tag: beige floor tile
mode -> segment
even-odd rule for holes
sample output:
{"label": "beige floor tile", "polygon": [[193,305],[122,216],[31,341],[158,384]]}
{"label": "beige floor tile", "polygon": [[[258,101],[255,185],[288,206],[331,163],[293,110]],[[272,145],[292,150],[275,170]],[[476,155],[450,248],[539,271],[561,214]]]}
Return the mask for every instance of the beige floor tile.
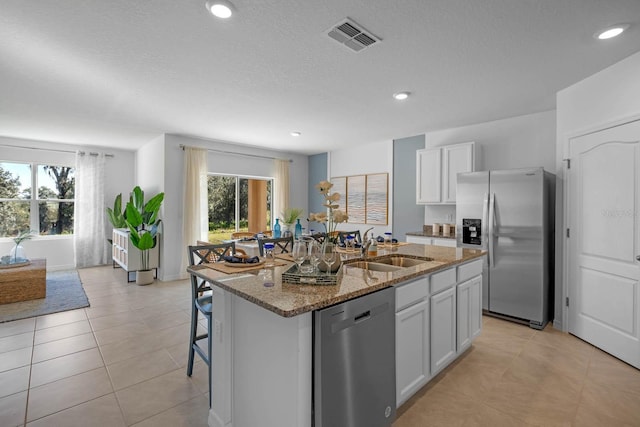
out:
{"label": "beige floor tile", "polygon": [[182,310],[178,310],[171,313],[166,314],[162,313],[152,316],[145,318],[144,322],[151,330],[156,331],[180,325],[189,324],[191,320],[190,315],[185,314]]}
{"label": "beige floor tile", "polygon": [[[209,371],[208,366],[196,353],[194,362],[194,366],[191,378],[193,382],[198,388],[202,393],[208,393],[209,389]],[[186,366],[184,372],[186,376]]]}
{"label": "beige floor tile", "polygon": [[185,375],[184,370],[180,369],[167,374],[116,392],[117,397],[125,418],[125,421],[130,425],[144,420],[176,406],[202,394],[189,378]]}
{"label": "beige floor tile", "polygon": [[36,322],[36,330],[41,329],[48,328],[65,324],[72,323],[87,319],[84,309],[79,309],[77,310],[73,310],[57,313],[41,316],[37,317]]}
{"label": "beige floor tile", "polygon": [[0,398],[0,426],[5,427],[11,427],[22,426],[24,422],[27,404],[27,392],[25,391]]}
{"label": "beige floor tile", "polygon": [[112,305],[114,306],[91,307],[85,308],[87,318],[92,319],[115,314],[129,312],[129,307],[125,305]]}
{"label": "beige floor tile", "polygon": [[154,335],[143,335],[138,337],[132,338],[101,346],[100,349],[104,360],[107,365],[111,365],[118,362],[135,357],[140,357],[163,348],[163,344],[159,342]]}
{"label": "beige floor tile", "polygon": [[138,338],[152,333],[151,329],[141,321],[137,320],[136,321],[124,323],[110,328],[98,330],[94,332],[98,344],[102,346],[107,344],[111,344],[130,339]]}
{"label": "beige floor tile", "polygon": [[0,339],[0,353],[7,352],[27,347],[31,347],[33,345],[34,337],[34,332],[31,331],[14,335],[7,336]]}
{"label": "beige floor tile", "polygon": [[[27,427],[122,427],[126,426],[123,417],[116,399],[115,394],[111,393],[106,395],[34,421],[27,424]],[[176,427],[181,424],[175,424]]]}
{"label": "beige floor tile", "polygon": [[28,421],[32,421],[108,394],[113,391],[106,369],[104,367],[63,379],[41,386],[30,389],[27,417]]}
{"label": "beige floor tile", "polygon": [[504,413],[487,405],[480,405],[474,409],[474,413],[466,418],[463,424],[464,427],[534,427],[535,425],[524,422],[521,420],[510,415]]}
{"label": "beige floor tile", "polygon": [[91,296],[91,307],[96,308],[108,306],[128,306],[128,296],[125,294],[117,293],[113,294],[104,295],[99,297],[97,296]]}
{"label": "beige floor tile", "polygon": [[22,334],[20,333],[30,332],[35,330],[35,318],[28,318],[30,319],[25,319],[13,321],[2,323],[0,323],[0,337],[5,337],[11,335]]}
{"label": "beige floor tile", "polygon": [[88,320],[85,319],[80,321],[66,324],[38,330],[35,333],[35,339],[34,341],[35,345],[41,344],[74,336],[85,334],[91,332],[91,328]]}
{"label": "beige floor tile", "polygon": [[92,332],[86,334],[78,335],[34,346],[33,363],[37,363],[46,360],[85,350],[96,347],[97,345]]}
{"label": "beige floor tile", "polygon": [[142,357],[136,357],[109,365],[107,367],[113,386],[116,391],[133,385],[162,375],[174,371],[179,367],[165,349],[160,350],[149,353]]}
{"label": "beige floor tile", "polygon": [[31,362],[32,352],[32,347],[28,347],[8,352],[0,353],[0,372],[2,372],[24,366],[28,366]]}
{"label": "beige floor tile", "polygon": [[635,368],[599,349],[595,349],[592,355],[587,375],[588,379],[594,383],[613,388],[623,392],[630,392],[640,396],[640,370]]}
{"label": "beige floor tile", "polygon": [[208,395],[201,395],[186,402],[160,413],[132,426],[133,427],[173,427],[177,426],[186,427],[201,427],[206,426],[206,421],[208,418],[209,406]]}
{"label": "beige floor tile", "polygon": [[38,363],[32,364],[31,381],[31,388],[36,387],[85,372],[86,372],[105,366],[98,348],[94,348],[86,350],[77,352],[67,355],[51,359]]}
{"label": "beige floor tile", "polygon": [[13,369],[8,371],[0,372],[0,398],[16,393],[27,390],[29,386],[29,382],[30,366],[24,366],[19,368]]}
{"label": "beige floor tile", "polygon": [[[188,360],[188,351],[189,347],[188,340],[188,336],[186,341],[166,348],[166,349],[179,367],[186,367]],[[196,355],[196,358],[200,357]]]}
{"label": "beige floor tile", "polygon": [[587,380],[584,385],[576,419],[576,425],[591,425],[612,426],[618,425],[633,426],[640,426],[640,395],[630,392],[626,392],[615,387],[606,386]]}
{"label": "beige floor tile", "polygon": [[135,312],[128,311],[89,319],[91,326],[94,331],[98,331],[111,328],[122,325],[127,323],[131,323],[140,322],[139,318]]}
{"label": "beige floor tile", "polygon": [[547,375],[541,371],[542,379],[534,379],[527,375],[510,375],[508,370],[503,376],[502,380],[497,383],[488,394],[484,403],[497,410],[534,425],[563,425],[572,421],[575,416],[583,381],[576,381],[566,377],[560,377],[553,375]]}

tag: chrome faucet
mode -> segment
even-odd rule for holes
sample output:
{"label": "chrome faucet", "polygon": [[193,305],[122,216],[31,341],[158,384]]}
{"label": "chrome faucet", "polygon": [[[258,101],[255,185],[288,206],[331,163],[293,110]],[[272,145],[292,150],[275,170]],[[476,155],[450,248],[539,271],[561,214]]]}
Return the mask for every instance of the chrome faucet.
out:
{"label": "chrome faucet", "polygon": [[[368,229],[363,233],[363,239],[364,239],[361,246],[361,253],[363,257],[367,256],[368,249],[371,243],[371,239],[367,239],[367,233],[372,230],[373,230],[374,227],[372,227]],[[373,237],[373,232],[372,234],[372,239]]]}

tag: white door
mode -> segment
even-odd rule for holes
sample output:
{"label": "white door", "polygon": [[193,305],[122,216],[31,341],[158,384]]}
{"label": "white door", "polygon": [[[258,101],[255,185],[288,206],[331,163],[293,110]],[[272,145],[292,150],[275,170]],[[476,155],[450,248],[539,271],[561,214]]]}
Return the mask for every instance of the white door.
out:
{"label": "white door", "polygon": [[570,140],[570,169],[568,169],[569,239],[569,332],[640,369],[640,288],[638,282],[640,278],[640,241],[639,232],[640,210],[640,120],[604,130]]}

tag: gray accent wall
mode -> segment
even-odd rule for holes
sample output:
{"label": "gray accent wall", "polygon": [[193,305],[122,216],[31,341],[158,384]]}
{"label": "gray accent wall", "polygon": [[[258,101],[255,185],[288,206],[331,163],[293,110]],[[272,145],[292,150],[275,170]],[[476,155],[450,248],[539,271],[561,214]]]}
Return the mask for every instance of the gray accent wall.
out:
{"label": "gray accent wall", "polygon": [[393,220],[392,230],[394,238],[398,239],[398,241],[405,241],[407,232],[421,231],[424,220],[424,206],[416,204],[416,151],[425,148],[425,135],[418,135],[416,136],[393,140],[393,201],[392,205],[393,212],[392,216]]}
{"label": "gray accent wall", "polygon": [[[305,219],[308,217],[309,213],[317,213],[325,211],[326,209],[323,205],[324,199],[319,193],[315,186],[318,182],[328,179],[327,171],[328,171],[328,153],[320,153],[322,154],[313,155],[308,157],[308,174],[309,178],[308,183],[308,210],[304,213]],[[303,227],[311,229],[317,232],[324,232],[325,228],[322,224],[313,222],[309,223],[305,220]]]}

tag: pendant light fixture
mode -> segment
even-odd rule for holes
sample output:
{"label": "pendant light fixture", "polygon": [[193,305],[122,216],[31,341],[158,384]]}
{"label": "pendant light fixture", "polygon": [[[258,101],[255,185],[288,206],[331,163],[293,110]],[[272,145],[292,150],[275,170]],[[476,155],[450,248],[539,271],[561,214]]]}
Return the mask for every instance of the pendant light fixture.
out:
{"label": "pendant light fixture", "polygon": [[231,17],[235,9],[232,3],[226,0],[208,0],[205,5],[208,11],[215,16],[222,19],[226,19]]}

